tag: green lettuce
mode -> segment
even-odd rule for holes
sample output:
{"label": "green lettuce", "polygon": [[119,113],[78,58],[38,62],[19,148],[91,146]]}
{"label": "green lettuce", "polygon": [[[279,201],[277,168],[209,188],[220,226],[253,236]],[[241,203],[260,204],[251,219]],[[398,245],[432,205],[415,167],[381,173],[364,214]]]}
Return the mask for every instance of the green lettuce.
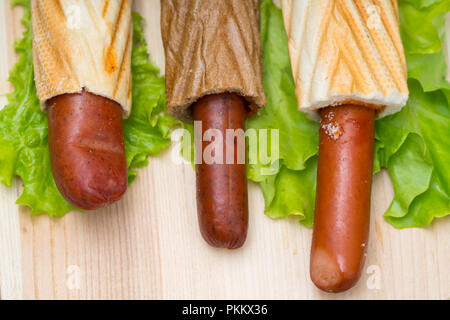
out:
{"label": "green lettuce", "polygon": [[[434,218],[446,216],[450,213],[450,123],[450,85],[445,79],[446,65],[442,41],[442,32],[446,15],[450,10],[450,0],[399,0],[401,28],[408,68],[410,98],[406,106],[398,113],[376,121],[376,134],[374,164],[374,173],[385,167],[393,182],[395,196],[385,215],[386,220],[396,228],[415,227],[426,227]],[[262,0],[261,5],[261,35],[263,54],[263,80],[267,103],[258,115],[248,120],[247,127],[256,129],[273,128],[280,130],[280,156],[277,163],[279,168],[270,175],[260,175],[261,169],[267,166],[260,163],[248,165],[248,177],[261,185],[265,201],[265,213],[273,219],[296,215],[302,224],[311,227],[313,223],[318,145],[317,125],[298,112],[288,52],[288,41],[284,29],[281,11],[271,0]]]}
{"label": "green lettuce", "polygon": [[[25,29],[22,38],[17,40],[15,44],[15,49],[18,54],[18,61],[10,72],[9,80],[14,86],[14,91],[7,96],[9,102],[0,112],[0,182],[10,187],[13,176],[18,176],[22,179],[24,189],[16,203],[31,207],[31,214],[47,213],[51,216],[62,216],[75,208],[62,197],[55,184],[50,166],[47,129],[47,115],[41,112],[35,88],[32,55],[32,28],[31,23],[30,0],[12,0],[12,6],[21,5],[24,10],[23,22]],[[148,164],[148,156],[157,155],[170,144],[170,129],[177,121],[169,117],[165,109],[165,95],[164,78],[159,76],[159,70],[154,64],[150,62],[142,27],[143,19],[137,13],[133,13],[134,31],[132,57],[133,102],[131,115],[124,123],[125,146],[129,171],[129,182],[133,181],[137,173],[133,168],[140,168]]]}
{"label": "green lettuce", "polygon": [[268,128],[279,130],[279,160],[276,164],[278,169],[272,175],[262,174],[262,169],[273,164],[263,164],[259,161],[255,164],[249,164],[247,170],[249,179],[260,183],[265,201],[265,213],[272,218],[279,218],[291,215],[297,216],[301,222],[308,226],[312,226],[312,215],[314,210],[316,157],[318,142],[318,124],[306,118],[304,113],[297,111],[297,100],[295,94],[295,86],[292,75],[286,35],[281,11],[269,0],[261,2],[261,40],[263,56],[263,84],[266,97],[266,104],[257,115],[247,120],[247,129],[253,129],[258,130]]}

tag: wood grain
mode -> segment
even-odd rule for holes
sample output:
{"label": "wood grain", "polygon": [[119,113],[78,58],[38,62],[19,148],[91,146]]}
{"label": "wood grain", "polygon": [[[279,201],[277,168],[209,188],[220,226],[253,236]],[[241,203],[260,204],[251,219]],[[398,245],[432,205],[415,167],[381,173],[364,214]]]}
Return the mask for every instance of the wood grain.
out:
{"label": "wood grain", "polygon": [[[43,216],[30,217],[28,208],[14,205],[20,183],[16,181],[13,188],[0,187],[0,278],[1,298],[54,299],[309,299],[411,299],[450,299],[449,267],[450,263],[449,241],[450,219],[444,218],[436,221],[427,229],[396,230],[383,219],[382,215],[392,199],[393,191],[389,177],[385,171],[375,175],[372,196],[369,253],[363,276],[356,287],[345,293],[336,295],[322,293],[314,287],[309,278],[309,256],[311,232],[293,219],[273,220],[264,215],[264,201],[259,187],[251,182],[249,186],[250,224],[248,239],[244,247],[235,251],[214,249],[204,243],[198,231],[195,201],[195,175],[190,165],[173,163],[172,158],[177,152],[172,147],[159,157],[150,159],[150,165],[141,171],[122,200],[106,209],[88,213],[72,212],[60,220]],[[159,0],[141,0],[135,2],[135,8],[147,18],[146,35],[153,60],[164,70],[164,58],[159,27]],[[7,21],[0,23],[0,31],[15,37],[20,36],[20,12],[10,10],[6,4],[2,9]],[[7,62],[10,69],[16,59],[14,54],[0,55],[0,64]],[[12,46],[8,39],[6,45]]]}
{"label": "wood grain", "polygon": [[[18,208],[15,202],[18,197],[18,181],[14,180],[11,188],[0,185],[0,299],[18,299],[22,298],[22,286],[21,251],[20,230]],[[0,110],[7,103],[6,94],[12,90],[12,85],[7,81],[9,70],[16,61],[13,46],[14,41],[23,30],[20,24],[20,18],[23,11],[19,9],[11,10],[8,0],[0,2]]]}

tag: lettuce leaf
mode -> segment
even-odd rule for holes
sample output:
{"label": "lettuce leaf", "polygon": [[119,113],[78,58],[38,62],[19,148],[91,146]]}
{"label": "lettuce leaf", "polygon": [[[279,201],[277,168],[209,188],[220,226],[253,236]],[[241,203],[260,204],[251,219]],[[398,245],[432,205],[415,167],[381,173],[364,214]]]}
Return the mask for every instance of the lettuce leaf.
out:
{"label": "lettuce leaf", "polygon": [[[249,179],[260,183],[265,201],[265,213],[272,218],[280,218],[291,215],[297,216],[301,222],[311,227],[314,208],[316,155],[318,148],[318,124],[306,118],[304,113],[298,111],[288,49],[288,42],[280,9],[275,6],[271,0],[261,1],[261,40],[263,56],[263,84],[266,97],[266,106],[256,115],[247,121],[247,129],[259,130],[269,128],[279,130],[279,154],[278,169],[270,175],[262,171],[269,164],[262,164],[259,158],[257,164],[249,164],[247,170]],[[261,151],[261,147],[258,142],[258,155]]]}
{"label": "lettuce leaf", "polygon": [[[297,110],[297,100],[295,94],[295,85],[293,80],[287,43],[287,37],[284,31],[283,21],[279,11],[275,12],[271,10],[272,2],[264,1],[261,5],[261,31],[263,58],[263,84],[266,97],[266,106],[260,110],[257,116],[250,118],[247,122],[247,127],[257,130],[271,128],[277,128],[279,132],[279,153],[284,165],[293,170],[301,170],[305,168],[305,162],[317,152],[318,137],[317,136],[318,124],[306,118],[305,114]],[[262,179],[258,175],[258,171],[249,165],[250,178],[256,181]]]}
{"label": "lettuce leaf", "polygon": [[[394,186],[395,196],[385,215],[386,220],[396,228],[415,227],[424,227],[430,224],[434,218],[446,216],[450,213],[450,142],[447,138],[450,132],[450,85],[445,79],[446,65],[442,42],[442,32],[445,16],[450,10],[450,0],[399,0],[401,28],[408,68],[410,98],[406,106],[398,113],[376,121],[376,134],[374,164],[374,173],[385,167],[390,175]],[[263,52],[263,79],[267,103],[260,113],[246,122],[249,128],[275,128],[280,130],[280,153],[279,170],[268,176],[258,174],[265,165],[259,164],[249,165],[249,178],[260,183],[264,196],[267,215],[273,218],[297,216],[302,224],[311,227],[313,222],[316,175],[316,161],[318,146],[317,126],[299,114],[294,94],[294,83],[292,78],[287,47],[288,41],[284,29],[281,11],[271,0],[262,0],[261,5],[261,36]]]}
{"label": "lettuce leaf", "polygon": [[[31,214],[47,213],[51,216],[62,216],[71,210],[76,209],[63,198],[56,187],[51,170],[49,156],[47,129],[47,115],[41,112],[35,89],[32,56],[32,34],[30,0],[12,0],[11,6],[21,5],[24,10],[23,22],[25,29],[22,38],[17,40],[15,44],[15,49],[18,54],[18,61],[11,71],[9,80],[14,86],[14,91],[7,96],[9,104],[0,111],[0,182],[10,187],[13,176],[19,176],[23,181],[24,190],[16,203],[31,207]],[[143,19],[137,13],[133,13],[134,30],[132,58],[133,92],[133,103],[130,117],[124,121],[124,128],[125,146],[129,171],[129,182],[133,181],[137,173],[133,168],[140,168],[148,164],[148,156],[158,154],[170,144],[170,129],[177,121],[169,117],[165,109],[165,97],[164,78],[159,76],[159,70],[154,64],[150,62],[142,27]]]}
{"label": "lettuce leaf", "polygon": [[[165,89],[165,82],[164,77],[159,76],[160,71],[156,65],[149,61],[150,57],[148,53],[148,49],[144,35],[143,27],[144,19],[137,13],[133,11],[133,22],[134,28],[132,57],[131,64],[133,86],[132,93],[133,102],[130,117],[124,121],[124,134],[128,168],[141,168],[148,165],[148,157],[158,155],[162,150],[170,145],[170,129],[180,122],[169,116],[166,110]],[[137,172],[134,170],[129,170],[129,182],[133,181]]]}

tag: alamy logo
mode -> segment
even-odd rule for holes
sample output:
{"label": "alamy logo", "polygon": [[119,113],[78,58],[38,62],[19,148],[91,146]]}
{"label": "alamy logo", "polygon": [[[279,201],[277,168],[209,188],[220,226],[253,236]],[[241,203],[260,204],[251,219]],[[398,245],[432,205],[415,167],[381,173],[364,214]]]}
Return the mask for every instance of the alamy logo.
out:
{"label": "alamy logo", "polygon": [[80,267],[76,265],[70,265],[67,269],[66,274],[67,276],[66,281],[66,285],[69,290],[78,290],[80,289],[81,271]]}
{"label": "alamy logo", "polygon": [[171,156],[172,161],[177,164],[193,162],[195,164],[200,164],[204,163],[209,164],[256,164],[261,165],[260,175],[272,175],[278,171],[279,161],[279,129],[248,129],[245,131],[241,129],[227,129],[225,134],[220,130],[214,128],[203,131],[201,121],[194,121],[194,137],[192,137],[191,132],[185,129],[178,129],[173,131],[171,138],[174,145]]}
{"label": "alamy logo", "polygon": [[366,280],[366,285],[369,290],[377,290],[381,289],[381,268],[377,265],[371,265],[367,267],[366,272],[369,275],[367,281]]}
{"label": "alamy logo", "polygon": [[82,28],[81,27],[81,8],[77,5],[70,5],[67,10],[66,15],[67,26],[70,30],[74,30]]}

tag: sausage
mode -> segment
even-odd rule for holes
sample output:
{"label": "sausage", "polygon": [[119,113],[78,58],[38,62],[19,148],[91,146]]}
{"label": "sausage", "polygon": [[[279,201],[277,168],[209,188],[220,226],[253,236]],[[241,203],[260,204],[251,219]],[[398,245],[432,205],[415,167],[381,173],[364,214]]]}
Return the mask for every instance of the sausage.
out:
{"label": "sausage", "polygon": [[48,113],[49,147],[52,170],[56,185],[62,194],[70,203],[79,208],[87,210],[97,209],[120,199],[127,189],[127,168],[123,134],[122,109],[118,103],[107,98],[84,91],[80,93],[59,95],[47,101]]}
{"label": "sausage", "polygon": [[328,292],[339,292],[347,290],[358,281],[365,258],[368,238],[370,210],[371,185],[373,165],[374,131],[375,110],[366,107],[351,105],[323,108],[320,113],[321,121],[319,137],[319,149],[316,203],[310,265],[310,275],[312,280],[317,287]]}
{"label": "sausage", "polygon": [[[223,141],[223,164],[207,164],[203,156],[201,163],[196,163],[197,201],[198,219],[201,233],[206,242],[212,246],[233,249],[241,247],[245,242],[248,226],[248,202],[245,158],[243,163],[238,163],[237,159],[238,151],[238,144],[236,139],[228,142],[233,144],[234,152],[234,160],[232,164],[226,162],[226,129],[244,129],[245,124],[246,102],[242,97],[232,93],[225,93],[205,96],[193,105],[193,117],[195,121],[201,121],[202,127],[202,137],[208,129],[217,129],[222,133]],[[200,148],[198,143],[195,152],[202,154],[210,142],[203,141]],[[245,156],[245,136],[243,144],[239,145]]]}

